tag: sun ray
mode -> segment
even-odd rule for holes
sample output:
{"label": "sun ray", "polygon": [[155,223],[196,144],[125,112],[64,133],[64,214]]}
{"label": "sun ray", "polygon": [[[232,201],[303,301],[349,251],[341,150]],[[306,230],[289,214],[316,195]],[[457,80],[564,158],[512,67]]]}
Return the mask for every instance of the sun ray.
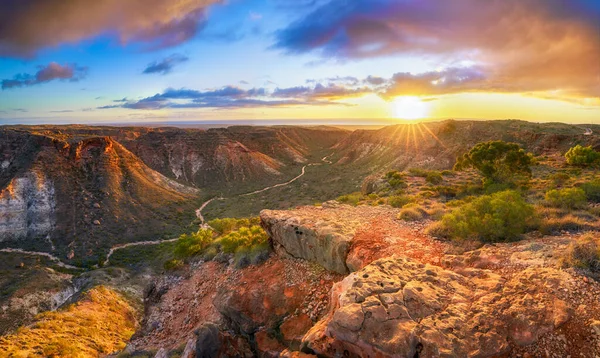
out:
{"label": "sun ray", "polygon": [[424,133],[424,132],[421,128],[421,127],[420,123],[417,123],[416,127],[420,134],[423,141],[427,140],[427,138]]}
{"label": "sun ray", "polygon": [[447,146],[432,132],[430,128],[426,127],[428,126],[420,122],[420,125],[424,127],[427,132],[429,132],[430,135],[445,149],[447,149]]}
{"label": "sun ray", "polygon": [[406,136],[405,151],[407,152],[409,151],[410,141],[410,137],[408,132],[409,132],[408,128],[410,125],[406,124],[408,125],[405,125],[407,130],[406,131]]}
{"label": "sun ray", "polygon": [[417,140],[416,136],[415,125],[414,124],[410,124],[412,133],[412,137],[414,145],[414,148],[415,152],[417,151],[419,146]]}

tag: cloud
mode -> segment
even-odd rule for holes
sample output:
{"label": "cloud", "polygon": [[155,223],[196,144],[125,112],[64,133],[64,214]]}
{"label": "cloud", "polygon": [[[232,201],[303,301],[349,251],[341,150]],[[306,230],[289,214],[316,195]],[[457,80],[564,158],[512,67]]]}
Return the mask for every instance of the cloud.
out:
{"label": "cloud", "polygon": [[88,68],[78,66],[75,64],[69,64],[61,65],[55,62],[52,62],[46,66],[40,66],[38,71],[35,75],[27,74],[18,74],[12,79],[5,79],[1,81],[3,91],[4,90],[19,87],[33,86],[34,85],[45,83],[55,80],[67,80],[74,82],[81,80],[87,76]]}
{"label": "cloud", "polygon": [[150,63],[147,67],[143,72],[145,74],[153,74],[158,73],[164,75],[170,73],[174,67],[179,64],[183,63],[189,60],[189,58],[183,55],[179,54],[174,54],[161,60]]}
{"label": "cloud", "polygon": [[[467,67],[463,68],[450,68],[440,71],[434,71],[417,74],[405,73],[395,73],[390,80],[384,80],[385,86],[380,94],[385,98],[387,98],[404,95],[415,95],[420,96],[449,94],[463,92],[488,91],[496,90],[505,84],[496,84],[488,80],[487,76],[484,69],[476,67]],[[372,81],[369,76],[365,81]]]}
{"label": "cloud", "polygon": [[325,86],[318,84],[313,87],[278,88],[274,91],[270,91],[264,88],[254,88],[246,90],[235,86],[227,86],[217,89],[202,91],[190,89],[176,89],[170,88],[161,93],[135,101],[129,101],[125,103],[98,107],[98,109],[108,109],[121,108],[141,110],[156,110],[168,108],[246,108],[300,106],[306,105],[315,106],[341,105],[345,106],[350,105],[336,100],[357,95],[355,91],[350,89],[345,90],[340,86]]}
{"label": "cloud", "polygon": [[323,58],[354,59],[399,55],[413,56],[445,63],[451,59],[467,59],[485,69],[488,85],[496,85],[491,91],[561,91],[570,96],[600,96],[600,32],[598,28],[600,21],[600,8],[595,0],[530,0],[516,1],[444,0],[332,0],[276,33],[275,47],[291,54],[314,52],[321,54]]}
{"label": "cloud", "polygon": [[274,91],[273,96],[283,98],[291,98],[320,99],[334,100],[345,99],[355,97],[360,97],[373,92],[372,89],[365,87],[360,87],[356,88],[333,84],[324,85],[318,82],[314,87],[304,86],[285,88],[278,88]]}
{"label": "cloud", "polygon": [[0,56],[21,57],[32,57],[38,50],[67,43],[78,43],[84,40],[103,35],[109,35],[124,44],[133,43],[140,43],[147,49],[158,49],[178,45],[194,37],[205,26],[207,8],[222,0],[34,0],[3,0],[0,15]]}

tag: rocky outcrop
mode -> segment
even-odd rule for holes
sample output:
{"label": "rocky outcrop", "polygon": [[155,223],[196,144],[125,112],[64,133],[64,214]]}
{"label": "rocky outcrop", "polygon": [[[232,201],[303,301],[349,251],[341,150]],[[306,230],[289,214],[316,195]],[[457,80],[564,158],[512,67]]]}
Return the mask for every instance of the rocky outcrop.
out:
{"label": "rocky outcrop", "polygon": [[41,174],[32,172],[22,177],[13,179],[7,187],[0,191],[0,242],[10,240],[21,240],[28,237],[32,237],[40,239],[44,239],[51,233],[55,226],[56,221],[55,210],[56,202],[54,185]]}
{"label": "rocky outcrop", "polygon": [[[280,253],[318,263],[328,270],[343,274],[358,270],[376,259],[401,253],[407,256],[421,258],[437,264],[447,245],[435,241],[429,237],[416,233],[414,229],[395,219],[400,210],[385,206],[365,206],[355,207],[334,202],[327,202],[320,207],[308,206],[286,211],[263,210],[260,215],[263,226],[272,239],[275,249]],[[411,236],[411,240],[405,239]]]}
{"label": "rocky outcrop", "polygon": [[328,317],[315,326],[304,338],[304,350],[326,356],[336,356],[341,355],[359,357],[369,356],[388,357],[489,357],[508,353],[511,344],[522,345],[532,344],[541,336],[561,326],[571,317],[572,309],[562,298],[561,291],[573,284],[569,274],[550,268],[528,268],[508,281],[488,270],[473,269],[458,273],[403,257],[379,259],[361,270],[350,275],[332,289],[332,309]]}

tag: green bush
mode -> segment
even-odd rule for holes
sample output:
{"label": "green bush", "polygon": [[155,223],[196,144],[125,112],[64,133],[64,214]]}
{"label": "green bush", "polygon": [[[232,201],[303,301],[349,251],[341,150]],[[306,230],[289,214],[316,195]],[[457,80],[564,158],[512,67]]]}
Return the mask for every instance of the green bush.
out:
{"label": "green bush", "polygon": [[549,206],[566,209],[573,209],[582,208],[586,206],[587,202],[586,198],[586,194],[583,189],[577,188],[565,188],[563,189],[554,189],[547,192],[545,196],[545,200]]}
{"label": "green bush", "polygon": [[414,198],[410,196],[406,195],[393,195],[395,196],[390,196],[387,200],[388,205],[389,205],[395,208],[400,208],[407,204],[414,202]]}
{"label": "green bush", "polygon": [[436,185],[442,183],[444,179],[441,173],[436,171],[432,171],[428,173],[425,178],[427,182]]}
{"label": "green bush", "polygon": [[532,156],[524,151],[518,144],[501,141],[490,141],[477,144],[467,153],[458,159],[453,169],[459,171],[471,168],[477,170],[484,178],[484,182],[507,183],[515,182],[525,178],[529,178],[531,175]]}
{"label": "green bush", "polygon": [[600,163],[600,152],[596,152],[591,146],[585,147],[577,145],[569,149],[565,155],[566,160],[569,165],[582,166],[584,167]]}
{"label": "green bush", "polygon": [[404,174],[397,171],[391,171],[387,173],[385,178],[392,189],[397,189],[406,187],[406,184]]}
{"label": "green bush", "polygon": [[598,179],[585,183],[581,186],[582,189],[585,193],[588,200],[594,202],[599,203],[600,201],[600,179]]}
{"label": "green bush", "polygon": [[363,200],[363,194],[359,192],[355,192],[355,193],[339,196],[336,200],[342,203],[353,205],[355,206],[358,205],[361,200]]}
{"label": "green bush", "polygon": [[453,239],[476,239],[486,242],[493,242],[517,239],[524,233],[528,223],[534,216],[534,208],[526,202],[517,191],[505,191],[489,195],[482,196],[455,209],[451,213],[444,215],[437,229],[438,232],[443,232],[447,236]]}
{"label": "green bush", "polygon": [[208,222],[208,225],[220,234],[226,234],[242,227],[248,227],[260,224],[260,217],[253,217],[251,218],[243,218],[239,219],[233,218],[227,218],[215,219]]}
{"label": "green bush", "polygon": [[180,236],[176,244],[174,251],[175,255],[180,258],[186,258],[194,256],[199,254],[209,245],[213,242],[213,231],[208,229],[200,229],[198,232],[190,234],[184,234]]}
{"label": "green bush", "polygon": [[249,250],[256,246],[264,244],[268,242],[268,237],[265,231],[259,226],[256,225],[249,228],[244,227],[230,233],[219,238],[218,241],[224,253],[235,253],[239,250],[245,249]]}

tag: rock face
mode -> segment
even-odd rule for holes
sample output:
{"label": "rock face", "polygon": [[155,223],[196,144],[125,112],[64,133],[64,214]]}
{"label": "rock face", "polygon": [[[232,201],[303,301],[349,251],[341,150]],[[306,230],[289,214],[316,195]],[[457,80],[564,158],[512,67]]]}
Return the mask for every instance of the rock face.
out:
{"label": "rock face", "polygon": [[56,223],[55,210],[56,202],[54,185],[43,176],[45,175],[38,173],[30,173],[23,177],[13,179],[12,181],[5,189],[0,192],[0,242],[6,240],[18,240],[30,237],[43,239],[51,233]]}
{"label": "rock face", "polygon": [[460,274],[440,267],[422,263],[403,257],[396,257],[377,260],[359,271],[351,274],[332,289],[332,310],[329,316],[314,327],[304,338],[304,349],[325,356],[343,356],[411,357],[415,356],[432,357],[489,357],[508,353],[511,344],[522,345],[532,344],[542,335],[560,326],[570,318],[572,310],[560,297],[559,289],[570,286],[570,275],[554,269],[544,268],[531,268],[525,270],[508,281],[488,270],[470,269]]}
{"label": "rock face", "polygon": [[33,134],[26,131],[13,131],[2,128],[0,132],[0,159],[4,164],[0,165],[0,246],[36,251],[51,252],[62,259],[98,261],[98,249],[138,240],[162,237],[167,230],[181,230],[171,215],[177,210],[187,215],[176,215],[192,221],[194,204],[189,200],[200,194],[197,189],[187,187],[149,168],[122,145],[109,137],[95,137],[69,143],[51,136]]}

